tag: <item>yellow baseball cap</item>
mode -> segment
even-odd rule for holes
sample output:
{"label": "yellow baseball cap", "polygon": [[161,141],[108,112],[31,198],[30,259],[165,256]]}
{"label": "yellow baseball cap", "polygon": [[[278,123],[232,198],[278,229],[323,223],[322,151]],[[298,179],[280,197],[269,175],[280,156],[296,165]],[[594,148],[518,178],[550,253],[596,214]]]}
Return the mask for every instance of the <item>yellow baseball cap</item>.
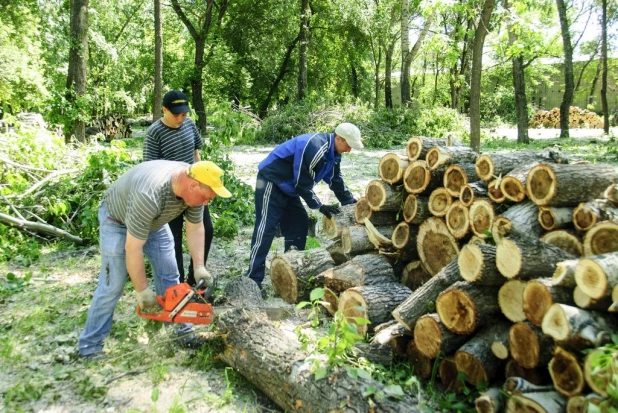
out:
{"label": "yellow baseball cap", "polygon": [[222,178],[224,171],[212,161],[200,161],[189,166],[186,170],[186,174],[190,177],[205,185],[209,186],[217,195],[226,198],[230,198],[231,194],[229,190],[225,188],[222,182]]}

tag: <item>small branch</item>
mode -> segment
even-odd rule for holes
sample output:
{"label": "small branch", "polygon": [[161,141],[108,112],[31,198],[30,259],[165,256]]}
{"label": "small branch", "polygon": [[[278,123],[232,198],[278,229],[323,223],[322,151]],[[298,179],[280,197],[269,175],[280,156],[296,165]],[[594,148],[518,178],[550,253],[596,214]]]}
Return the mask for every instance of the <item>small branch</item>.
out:
{"label": "small branch", "polygon": [[32,230],[64,238],[80,245],[85,244],[84,240],[63,230],[48,224],[26,221],[28,220],[21,220],[6,214],[0,213],[0,222],[4,222],[25,230]]}
{"label": "small branch", "polygon": [[39,168],[32,167],[14,162],[9,160],[2,157],[0,157],[0,161],[13,166],[20,168],[20,169],[37,171],[48,172],[52,172],[54,171],[50,170]]}

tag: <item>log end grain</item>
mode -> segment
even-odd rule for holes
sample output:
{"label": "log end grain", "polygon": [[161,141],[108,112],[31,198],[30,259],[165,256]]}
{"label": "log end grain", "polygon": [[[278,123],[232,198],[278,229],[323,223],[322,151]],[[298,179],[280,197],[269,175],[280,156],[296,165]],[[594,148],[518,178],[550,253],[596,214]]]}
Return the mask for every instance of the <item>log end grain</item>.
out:
{"label": "log end grain", "polygon": [[580,260],[575,269],[575,280],[578,286],[583,293],[594,299],[599,299],[608,293],[608,280],[602,267],[593,260],[584,258]]}
{"label": "log end grain", "polygon": [[529,197],[536,205],[547,205],[555,197],[557,190],[557,183],[556,176],[549,164],[539,164],[531,169],[527,176],[526,185],[526,189]]}
{"label": "log end grain", "polygon": [[421,155],[422,149],[422,145],[423,137],[413,137],[408,140],[406,147],[406,153],[409,161],[416,161]]}
{"label": "log end grain", "polygon": [[446,214],[453,201],[452,197],[444,187],[440,187],[431,192],[429,199],[429,209],[431,213],[435,216],[440,217],[444,217]]}
{"label": "log end grain", "polygon": [[480,248],[475,244],[466,244],[461,250],[457,258],[460,272],[463,279],[469,282],[474,282],[478,280],[483,270],[484,262],[483,254]]}
{"label": "log end grain", "polygon": [[295,272],[288,262],[283,257],[275,257],[271,262],[270,274],[275,291],[282,299],[288,303],[297,303],[298,299],[298,281]]}
{"label": "log end grain", "polygon": [[566,315],[562,307],[558,302],[549,308],[544,317],[542,323],[542,327],[543,333],[550,336],[558,341],[562,341],[569,337],[570,331],[569,323]]}
{"label": "log end grain", "polygon": [[470,226],[473,233],[481,237],[487,237],[488,233],[491,230],[495,216],[494,208],[488,200],[484,199],[481,199],[474,201],[469,210],[469,214]]}
{"label": "log end grain", "polygon": [[414,329],[414,337],[417,348],[422,354],[431,359],[433,359],[437,357],[440,351],[442,340],[442,333],[439,324],[433,317],[427,315],[420,318],[417,322]]}
{"label": "log end grain", "polygon": [[366,198],[362,197],[356,202],[355,207],[354,213],[355,221],[359,224],[364,224],[364,218],[370,218],[372,214],[372,211]]}
{"label": "log end grain", "polygon": [[394,247],[400,249],[405,247],[408,243],[410,239],[410,229],[409,225],[405,222],[400,222],[396,227],[394,231],[391,239]]}
{"label": "log end grain", "polygon": [[577,395],[582,392],[585,382],[583,371],[578,361],[574,355],[560,347],[556,347],[554,351],[554,356],[550,361],[548,366],[550,375],[554,384],[555,389],[564,396],[569,397]]}
{"label": "log end grain", "polygon": [[404,187],[408,193],[418,194],[424,191],[429,184],[431,178],[431,174],[424,161],[414,161],[408,166],[404,172]]}
{"label": "log end grain", "polygon": [[587,231],[594,226],[597,222],[597,216],[587,207],[586,203],[580,203],[573,211],[573,223],[576,229],[583,232]]}
{"label": "log end grain", "polygon": [[502,313],[512,322],[520,322],[526,320],[526,316],[523,310],[523,292],[527,283],[520,280],[512,280],[505,283],[500,289],[498,293],[498,303]]}
{"label": "log end grain", "polygon": [[522,254],[516,243],[508,239],[504,239],[496,246],[496,266],[501,274],[506,278],[511,279],[517,276],[521,270],[522,262],[521,263]]}
{"label": "log end grain", "polygon": [[493,179],[495,180],[490,181],[487,188],[487,195],[493,202],[498,203],[502,203],[506,201],[506,198],[500,187],[500,181],[497,179]]}
{"label": "log end grain", "polygon": [[379,164],[378,168],[379,176],[386,182],[392,184],[399,182],[402,178],[403,172],[407,166],[407,161],[404,163],[402,163],[402,159],[397,154],[393,153],[388,153],[381,158]]}
{"label": "log end grain", "polygon": [[579,257],[583,255],[583,245],[579,239],[574,235],[567,231],[563,230],[557,230],[546,233],[540,239],[541,241],[555,246],[571,254],[576,257]]}
{"label": "log end grain", "polygon": [[329,218],[324,215],[322,217],[322,230],[326,237],[331,240],[339,237],[340,233],[337,222],[333,217]]}
{"label": "log end grain", "polygon": [[519,202],[523,201],[526,197],[526,193],[525,188],[521,181],[511,176],[507,176],[502,179],[500,183],[500,189],[505,198],[511,201],[515,202]]}
{"label": "log end grain", "polygon": [[476,328],[477,324],[476,309],[476,305],[474,301],[466,292],[455,289],[444,291],[439,295],[436,301],[436,310],[444,326],[451,331],[458,334],[471,334]]}
{"label": "log end grain", "polygon": [[369,319],[367,308],[367,303],[361,294],[353,289],[349,289],[341,293],[339,301],[339,308],[349,323],[356,325],[359,335],[365,335],[368,330],[367,324],[358,323],[353,319],[358,318]]}
{"label": "log end grain", "polygon": [[538,340],[532,329],[524,323],[516,323],[509,329],[509,349],[514,360],[520,365],[525,368],[533,368],[537,366],[540,354],[540,350]]}
{"label": "log end grain", "polygon": [[449,194],[453,197],[459,197],[460,192],[462,187],[466,186],[468,183],[468,177],[466,171],[460,166],[455,164],[449,166],[445,172],[443,179],[444,186]]}
{"label": "log end grain", "polygon": [[381,206],[386,202],[387,195],[382,182],[378,180],[374,180],[368,183],[366,188],[365,197],[370,207],[374,211],[379,211]]}
{"label": "log end grain", "polygon": [[494,170],[494,165],[490,155],[483,155],[479,156],[475,163],[475,170],[478,177],[482,180],[487,182],[491,180],[493,176]]}
{"label": "log end grain", "polygon": [[461,239],[468,233],[470,228],[469,213],[468,208],[462,204],[459,200],[454,202],[448,210],[445,218],[446,220],[447,227],[453,236],[457,239]]}
{"label": "log end grain", "polygon": [[544,315],[554,302],[551,294],[546,285],[535,280],[531,280],[527,284],[523,292],[523,310],[528,320],[533,324],[540,327],[542,323]]}
{"label": "log end grain", "polygon": [[420,225],[417,237],[417,248],[420,258],[430,275],[435,275],[455,258],[459,252],[459,247],[457,242],[448,230],[445,223],[438,217],[433,217],[426,220]]}
{"label": "log end grain", "polygon": [[556,224],[556,217],[552,208],[544,207],[539,207],[539,211],[538,220],[541,227],[547,231],[550,231],[555,228]]}
{"label": "log end grain", "polygon": [[598,255],[618,251],[618,223],[606,221],[597,224],[587,232],[584,238],[584,256]]}
{"label": "log end grain", "polygon": [[504,360],[508,359],[510,353],[509,352],[508,346],[503,343],[499,341],[496,341],[491,344],[491,350],[494,355],[500,360]]}
{"label": "log end grain", "polygon": [[488,378],[487,373],[483,367],[481,362],[474,357],[470,354],[462,351],[457,351],[455,354],[455,360],[457,367],[458,371],[465,372],[466,374],[466,381],[474,385],[483,382],[488,382]]}

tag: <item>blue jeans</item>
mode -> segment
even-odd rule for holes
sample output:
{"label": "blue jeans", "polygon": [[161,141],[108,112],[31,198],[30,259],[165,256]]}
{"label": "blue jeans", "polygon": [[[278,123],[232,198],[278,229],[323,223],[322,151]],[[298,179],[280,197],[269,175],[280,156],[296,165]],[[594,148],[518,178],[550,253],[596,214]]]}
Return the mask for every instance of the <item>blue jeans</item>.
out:
{"label": "blue jeans", "polygon": [[[97,286],[89,309],[85,328],[79,339],[79,353],[83,356],[99,353],[103,350],[103,342],[111,330],[114,309],[121,296],[128,277],[125,248],[127,230],[125,226],[119,222],[110,218],[103,201],[98,211],[100,244],[101,252],[101,267]],[[162,295],[168,287],[178,284],[179,278],[178,268],[175,260],[174,243],[170,228],[166,225],[161,228],[150,233],[143,249],[152,267],[154,278],[155,289],[158,295]]]}

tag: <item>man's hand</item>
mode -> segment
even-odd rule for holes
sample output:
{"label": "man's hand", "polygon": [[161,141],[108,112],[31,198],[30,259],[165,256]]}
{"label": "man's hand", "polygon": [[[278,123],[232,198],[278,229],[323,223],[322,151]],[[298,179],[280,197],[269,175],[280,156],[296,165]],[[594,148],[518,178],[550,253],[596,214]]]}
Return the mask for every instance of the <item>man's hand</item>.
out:
{"label": "man's hand", "polygon": [[146,288],[146,289],[140,292],[136,292],[137,298],[138,303],[141,309],[145,309],[154,307],[159,306],[159,304],[156,298],[156,294],[150,288]]}
{"label": "man's hand", "polygon": [[335,206],[322,205],[319,209],[320,212],[328,218],[332,218],[332,216],[341,212],[339,208]]}
{"label": "man's hand", "polygon": [[204,265],[199,265],[194,267],[194,276],[196,283],[200,281],[202,279],[204,279],[204,287],[209,287],[207,286],[213,285],[212,284],[214,280],[213,276],[206,270]]}

